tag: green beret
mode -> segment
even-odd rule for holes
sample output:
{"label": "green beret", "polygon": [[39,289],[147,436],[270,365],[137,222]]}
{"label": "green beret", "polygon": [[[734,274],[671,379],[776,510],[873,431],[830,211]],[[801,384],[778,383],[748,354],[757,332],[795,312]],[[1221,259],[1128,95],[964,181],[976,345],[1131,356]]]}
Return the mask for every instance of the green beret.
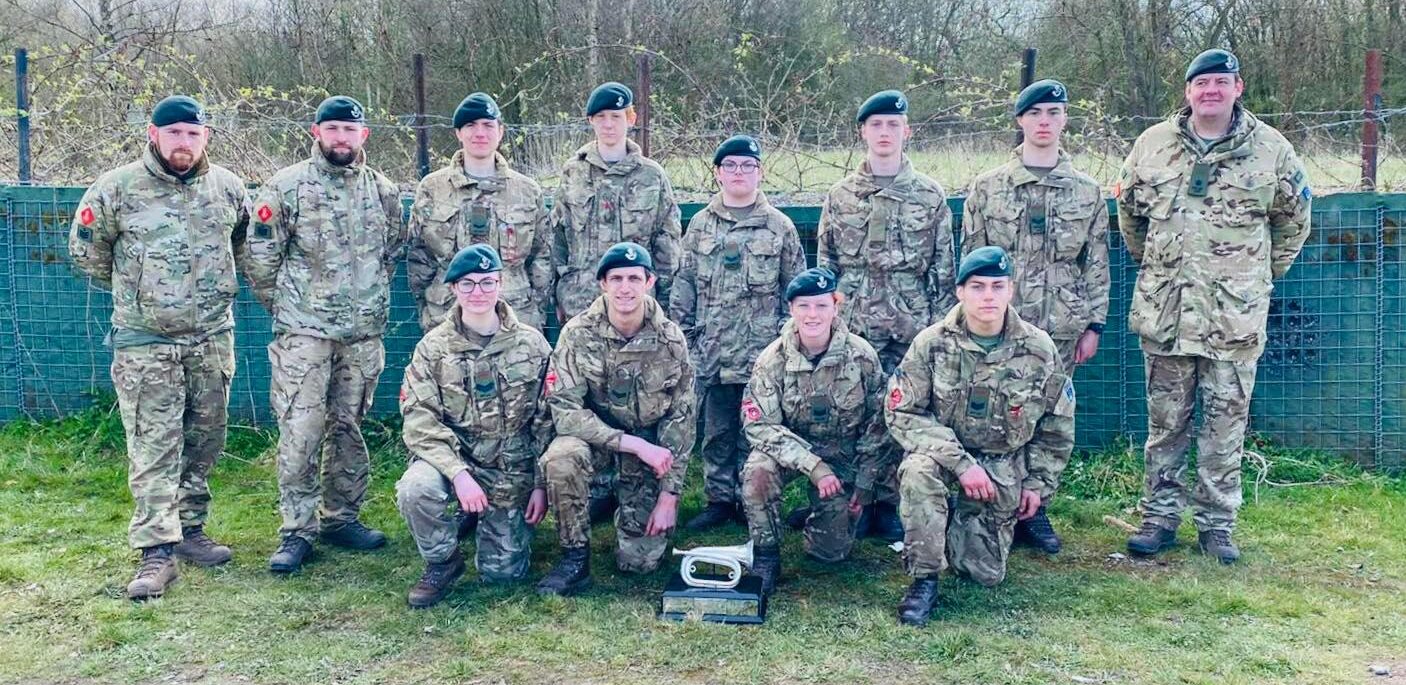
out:
{"label": "green beret", "polygon": [[830,270],[820,267],[813,267],[802,272],[792,279],[785,289],[785,298],[788,303],[798,297],[826,294],[836,292],[836,277]]}
{"label": "green beret", "polygon": [[651,256],[645,248],[635,242],[622,242],[614,245],[603,254],[598,264],[596,275],[597,280],[603,279],[608,271],[615,268],[630,267],[642,267],[647,271],[653,274],[654,270]]}
{"label": "green beret", "polygon": [[1192,60],[1185,73],[1185,80],[1189,82],[1200,75],[1221,73],[1238,74],[1240,70],[1240,65],[1237,57],[1231,52],[1221,49],[1210,49],[1201,53]]}
{"label": "green beret", "polygon": [[630,88],[618,82],[607,82],[597,87],[591,92],[586,105],[586,116],[591,116],[603,110],[623,110],[633,104],[633,94]]}
{"label": "green beret", "polygon": [[475,92],[463,99],[456,109],[453,116],[453,126],[456,130],[469,123],[484,119],[501,120],[501,112],[495,100],[484,92]]}
{"label": "green beret", "polygon": [[1040,104],[1051,103],[1068,104],[1067,90],[1063,84],[1053,79],[1043,79],[1030,84],[1019,93],[1014,106],[1014,114],[1017,118],[1034,106]]}
{"label": "green beret", "polygon": [[758,142],[750,136],[739,134],[730,137],[718,146],[713,157],[713,166],[718,167],[726,156],[743,156],[761,160],[761,149]]}
{"label": "green beret", "polygon": [[481,243],[475,243],[461,250],[453,257],[446,272],[443,283],[452,283],[469,274],[492,273],[502,271],[502,263],[498,252],[489,245]]}
{"label": "green beret", "polygon": [[177,123],[189,123],[201,125],[206,124],[206,116],[202,107],[192,98],[182,95],[173,95],[162,100],[152,109],[151,123],[157,127],[161,127]]}
{"label": "green beret", "polygon": [[1011,261],[1003,248],[995,246],[985,246],[976,249],[962,258],[959,267],[956,281],[957,285],[962,285],[970,276],[993,277],[1008,277],[1012,274]]}
{"label": "green beret", "polygon": [[344,96],[331,96],[322,101],[317,110],[314,123],[322,123],[326,121],[344,121],[360,123],[365,123],[364,109],[358,101],[352,98]]}
{"label": "green beret", "polygon": [[857,124],[863,124],[871,115],[907,115],[909,107],[906,97],[899,90],[885,90],[874,94],[864,101],[859,110],[856,119]]}

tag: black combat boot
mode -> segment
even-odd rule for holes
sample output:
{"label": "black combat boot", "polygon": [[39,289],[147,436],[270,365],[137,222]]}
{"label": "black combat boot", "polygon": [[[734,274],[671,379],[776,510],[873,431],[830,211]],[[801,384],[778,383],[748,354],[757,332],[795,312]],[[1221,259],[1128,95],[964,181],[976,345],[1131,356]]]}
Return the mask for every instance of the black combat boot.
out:
{"label": "black combat boot", "polygon": [[329,544],[347,549],[360,550],[370,550],[384,546],[387,541],[386,535],[380,531],[367,527],[358,520],[353,519],[349,522],[341,524],[324,525],[320,533],[320,539]]}
{"label": "black combat boot", "polygon": [[1230,532],[1225,530],[1209,530],[1198,533],[1198,541],[1200,549],[1203,554],[1217,558],[1221,563],[1227,565],[1233,564],[1240,559],[1240,553],[1237,547],[1231,540]]}
{"label": "black combat boot", "polygon": [[548,595],[569,596],[577,594],[591,587],[592,579],[590,572],[590,550],[588,544],[577,547],[564,548],[561,560],[537,585],[537,594]]}
{"label": "black combat boot", "polygon": [[618,506],[618,500],[613,493],[603,497],[590,499],[588,508],[590,525],[594,525],[605,522],[611,521],[614,513]]}
{"label": "black combat boot", "polygon": [[779,546],[770,548],[759,548],[754,551],[752,569],[753,573],[761,579],[762,587],[762,593],[769,596],[773,592],[781,574],[781,559]]}
{"label": "black combat boot", "polygon": [[441,601],[455,581],[465,573],[465,561],[457,546],[452,556],[444,562],[427,564],[426,569],[416,584],[408,592],[408,603],[410,607],[419,609],[433,606]]}
{"label": "black combat boot", "polygon": [[285,535],[282,540],[278,550],[270,557],[269,566],[271,572],[281,574],[289,574],[298,571],[307,560],[311,558],[313,550],[311,543],[296,535]]}
{"label": "black combat boot", "polygon": [[[887,502],[878,502],[867,508],[869,515],[867,530],[860,533],[872,537],[878,538],[890,543],[903,541],[904,537],[904,529],[896,507],[892,504]],[[862,515],[860,525],[864,523]]]}
{"label": "black combat boot", "polygon": [[1127,543],[1128,550],[1133,554],[1141,556],[1152,556],[1172,548],[1176,543],[1177,532],[1175,528],[1166,528],[1151,520],[1144,519],[1139,532],[1130,537]]}
{"label": "black combat boot", "polygon": [[203,530],[203,526],[195,526],[182,529],[183,541],[175,545],[174,552],[177,558],[204,567],[210,567],[224,564],[232,558],[232,552],[228,546],[221,545],[212,540]]}
{"label": "black combat boot", "polygon": [[1024,521],[1017,521],[1014,534],[1015,545],[1032,547],[1048,555],[1058,554],[1063,547],[1060,539],[1053,529],[1046,513],[1046,507],[1041,505],[1034,516]]}
{"label": "black combat boot", "polygon": [[143,548],[141,561],[136,575],[126,588],[127,595],[131,600],[138,601],[161,597],[166,589],[178,579],[177,565],[173,549],[173,542],[159,545]]}
{"label": "black combat boot", "polygon": [[739,508],[734,503],[714,502],[709,502],[703,511],[688,521],[685,527],[691,530],[698,531],[705,530],[726,524],[735,519]]}
{"label": "black combat boot", "polygon": [[901,624],[919,627],[926,626],[938,599],[938,581],[937,576],[923,578],[915,578],[907,591],[898,608],[898,618]]}

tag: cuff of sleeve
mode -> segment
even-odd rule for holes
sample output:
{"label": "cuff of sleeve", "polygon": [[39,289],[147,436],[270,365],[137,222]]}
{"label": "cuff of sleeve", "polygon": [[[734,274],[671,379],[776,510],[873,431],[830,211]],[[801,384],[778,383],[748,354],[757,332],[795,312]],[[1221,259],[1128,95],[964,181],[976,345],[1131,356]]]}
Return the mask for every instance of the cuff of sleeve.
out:
{"label": "cuff of sleeve", "polygon": [[808,471],[808,476],[812,483],[818,486],[821,480],[829,476],[833,476],[834,474],[832,469],[822,461],[817,460],[817,463]]}
{"label": "cuff of sleeve", "polygon": [[449,468],[446,468],[440,465],[435,465],[436,467],[446,479],[452,482],[459,473],[468,471],[467,467],[461,463]]}
{"label": "cuff of sleeve", "polygon": [[1087,330],[1091,331],[1097,334],[1102,335],[1105,328],[1105,324],[1101,322],[1091,322],[1086,326]]}
{"label": "cuff of sleeve", "polygon": [[971,468],[976,465],[975,459],[966,454],[962,454],[954,463],[951,470],[958,478]]}

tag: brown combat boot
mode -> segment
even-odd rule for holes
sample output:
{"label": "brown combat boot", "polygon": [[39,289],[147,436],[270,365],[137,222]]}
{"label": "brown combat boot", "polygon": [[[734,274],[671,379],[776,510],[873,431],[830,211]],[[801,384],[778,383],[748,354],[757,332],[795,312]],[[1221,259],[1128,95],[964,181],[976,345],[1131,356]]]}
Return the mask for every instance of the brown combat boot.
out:
{"label": "brown combat boot", "polygon": [[140,601],[163,596],[165,590],[179,578],[172,542],[143,549],[141,562],[134,578],[127,586],[126,590],[129,600]]}
{"label": "brown combat boot", "polygon": [[466,569],[464,558],[457,547],[452,556],[444,562],[428,564],[420,579],[408,592],[408,603],[413,608],[428,608],[440,602],[444,597],[453,583],[463,575]]}
{"label": "brown combat boot", "polygon": [[182,529],[183,541],[175,545],[174,552],[178,559],[195,564],[202,567],[210,567],[227,563],[232,557],[232,552],[228,546],[221,545],[212,540],[203,530],[203,526],[196,526]]}

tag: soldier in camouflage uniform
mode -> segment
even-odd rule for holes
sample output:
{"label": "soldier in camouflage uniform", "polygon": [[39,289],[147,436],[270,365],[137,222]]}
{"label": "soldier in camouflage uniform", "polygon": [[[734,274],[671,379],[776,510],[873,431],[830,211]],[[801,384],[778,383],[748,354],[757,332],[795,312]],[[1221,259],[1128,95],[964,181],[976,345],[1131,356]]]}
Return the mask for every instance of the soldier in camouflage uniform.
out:
{"label": "soldier in camouflage uniform", "polygon": [[770,205],[758,188],[762,179],[760,144],[750,136],[736,135],[719,145],[713,159],[716,179],[722,189],[703,210],[694,215],[684,236],[680,270],[671,291],[670,318],[680,325],[688,339],[698,378],[697,386],[702,405],[701,457],[704,465],[706,509],[687,523],[689,529],[702,530],[733,520],[745,523],[738,490],[740,472],[748,451],[738,418],[742,392],[758,354],[775,336],[785,315],[781,291],[806,265],[799,237],[791,220]]}
{"label": "soldier in camouflage uniform", "polygon": [[205,150],[209,135],[202,108],[189,97],[171,96],[154,107],[143,159],[103,174],[85,193],[73,218],[68,247],[75,264],[98,286],[112,290],[112,375],[128,445],[129,485],[136,507],[128,530],[131,547],[142,550],[141,564],[126,593],[135,601],[160,596],[177,577],[176,557],[205,567],[225,563],[232,557],[228,547],[215,543],[204,531],[211,497],[206,479],[225,443],[229,384],[235,370],[232,303],[237,293],[236,254],[242,254],[248,215],[244,183],[229,170],[209,162]]}
{"label": "soldier in camouflage uniform", "polygon": [[770,594],[779,576],[781,534],[780,503],[783,486],[803,474],[813,486],[807,490],[812,507],[804,528],[806,554],[826,563],[841,561],[851,552],[859,509],[872,500],[875,479],[884,457],[885,434],[881,401],[887,378],[873,348],[862,338],[850,332],[838,316],[842,297],[834,293],[837,281],[830,271],[814,267],[798,275],[785,289],[790,316],[777,339],[768,345],[758,358],[743,398],[741,412],[748,440],[753,447],[742,472],[743,494],[754,552],[753,572],[763,579],[763,591]]}
{"label": "soldier in camouflage uniform", "polygon": [[1185,94],[1189,106],[1140,135],[1122,168],[1118,193],[1120,229],[1133,259],[1141,264],[1129,315],[1129,329],[1140,337],[1147,372],[1148,436],[1145,448],[1146,493],[1142,501],[1143,527],[1127,544],[1135,554],[1155,554],[1173,546],[1188,498],[1186,475],[1193,406],[1199,393],[1203,415],[1197,446],[1197,480],[1190,497],[1202,552],[1232,564],[1240,555],[1230,536],[1242,498],[1240,464],[1258,358],[1264,349],[1272,280],[1285,276],[1309,234],[1311,193],[1304,170],[1290,143],[1276,130],[1257,119],[1237,101],[1244,87],[1236,57],[1225,50],[1208,50],[1195,59],[1186,72]]}
{"label": "soldier in camouflage uniform", "polygon": [[454,112],[453,123],[461,145],[448,166],[426,176],[418,185],[412,207],[407,270],[410,288],[419,308],[421,328],[427,332],[441,322],[455,299],[451,286],[442,281],[450,260],[461,248],[478,243],[492,245],[504,261],[501,299],[512,307],[522,322],[542,331],[546,325],[555,277],[552,261],[552,233],[539,184],[512,169],[497,150],[505,131],[497,103],[485,93],[474,93],[465,98]]}
{"label": "soldier in camouflage uniform", "polygon": [[[679,263],[680,214],[671,185],[661,165],[641,155],[639,147],[626,136],[636,117],[630,88],[610,81],[596,88],[589,96],[585,112],[596,138],[582,147],[563,164],[560,185],[555,195],[551,221],[554,233],[554,262],[558,277],[556,293],[558,321],[563,322],[585,310],[595,300],[598,289],[593,273],[601,256],[613,243],[632,241],[648,247],[658,278],[654,298],[667,309],[671,285]],[[614,472],[610,463],[596,464],[592,489],[591,522],[605,520],[614,508]]]}
{"label": "soldier in camouflage uniform", "polygon": [[357,519],[369,482],[369,454],[359,426],[370,407],[385,358],[383,339],[390,302],[390,281],[405,241],[399,191],[386,177],[366,165],[363,145],[370,133],[361,104],[349,97],[333,96],[320,103],[311,130],[314,141],[309,159],[280,170],[260,190],[254,205],[253,229],[249,238],[249,278],[256,298],[273,316],[274,338],[268,348],[271,367],[271,404],[280,429],[277,457],[281,521],[281,544],[270,560],[270,570],[286,574],[300,569],[310,555],[315,536],[340,547],[366,550],[385,545],[385,535],[364,525]]}
{"label": "soldier in camouflage uniform", "polygon": [[[1014,294],[1011,261],[1002,248],[987,246],[965,255],[957,276],[959,302],[942,321],[920,332],[891,381],[885,405],[888,428],[906,453],[899,470],[905,538],[904,565],[913,582],[899,607],[899,620],[907,625],[925,625],[937,600],[938,576],[947,566],[987,587],[1002,582],[1017,519],[1029,519],[1053,490],[1073,448],[1075,397],[1072,382],[1062,370],[1054,343],[1045,332],[1022,320],[1009,305]],[[949,521],[949,495],[957,497]]]}
{"label": "soldier in camouflage uniform", "polygon": [[[989,244],[1004,248],[1013,260],[1016,293],[1012,305],[1023,320],[1049,333],[1058,348],[1066,372],[1072,376],[1076,365],[1084,363],[1096,353],[1107,314],[1110,283],[1108,260],[1108,209],[1097,181],[1073,168],[1070,157],[1060,148],[1060,137],[1067,118],[1068,92],[1062,83],[1048,79],[1035,82],[1020,92],[1013,111],[1026,139],[1007,163],[980,175],[972,182],[964,206],[961,248],[964,254]],[[1062,548],[1042,506],[1034,517],[1017,523],[1015,542],[1032,546],[1052,555]]]}
{"label": "soldier in camouflage uniform", "polygon": [[[839,277],[839,290],[849,302],[841,315],[849,329],[874,345],[886,372],[892,373],[916,334],[953,305],[953,244],[952,217],[943,188],[931,178],[916,171],[902,150],[911,133],[908,123],[908,101],[901,92],[890,90],[874,94],[861,106],[857,118],[860,134],[868,149],[865,162],[826,194],[818,229],[817,264],[834,272]],[[891,466],[880,478],[877,503],[869,518],[880,536],[890,540],[902,538],[896,510],[898,502],[893,470],[897,458],[890,458]]]}
{"label": "soldier in camouflage uniform", "polygon": [[531,529],[546,514],[546,488],[535,462],[553,434],[550,415],[540,401],[542,380],[551,350],[541,332],[518,321],[512,307],[500,299],[503,265],[497,251],[485,244],[474,244],[458,252],[445,273],[457,300],[448,317],[418,342],[400,393],[404,440],[412,460],[397,486],[397,504],[428,567],[408,594],[409,605],[420,608],[436,605],[465,570],[455,513],[461,510],[478,514],[475,565],[484,582],[511,582],[523,579],[529,569]]}
{"label": "soldier in camouflage uniform", "polygon": [[668,546],[668,533],[674,528],[678,502],[695,436],[696,406],[693,371],[684,334],[648,293],[655,283],[651,258],[643,246],[627,242],[610,247],[601,258],[596,272],[603,295],[563,327],[546,376],[544,393],[553,416],[557,436],[540,459],[551,505],[556,511],[563,558],[536,587],[541,594],[572,595],[590,587],[588,485],[596,464],[613,462],[619,474],[616,491],[620,506],[615,513],[617,567],[624,572],[647,573],[657,568]]}

